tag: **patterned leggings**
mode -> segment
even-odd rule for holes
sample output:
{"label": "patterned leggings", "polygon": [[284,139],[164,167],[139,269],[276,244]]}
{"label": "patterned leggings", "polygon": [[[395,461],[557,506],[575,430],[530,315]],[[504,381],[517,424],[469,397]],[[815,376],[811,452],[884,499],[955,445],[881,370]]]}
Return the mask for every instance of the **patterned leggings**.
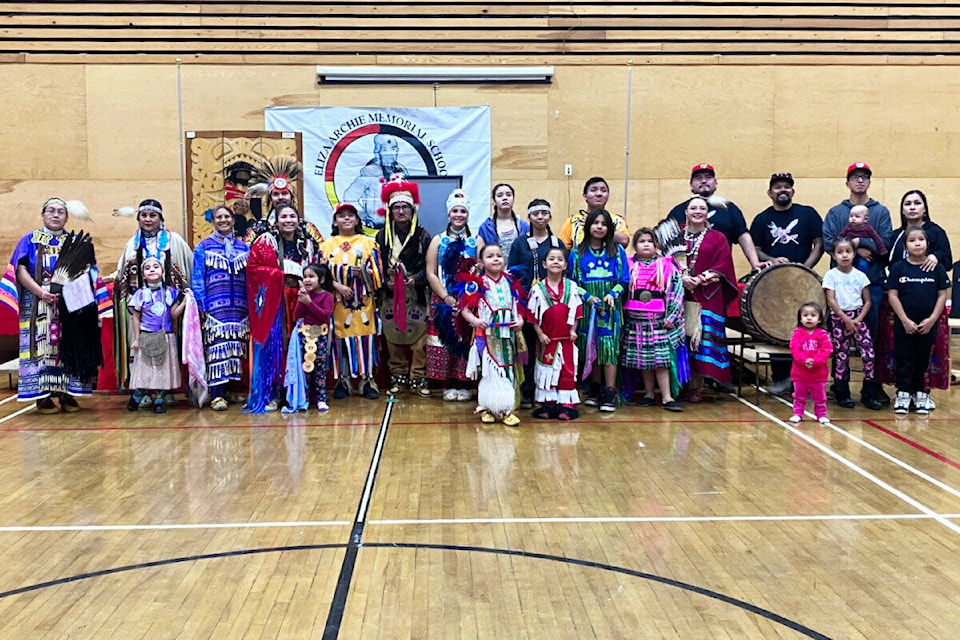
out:
{"label": "patterned leggings", "polygon": [[314,398],[311,402],[327,402],[327,378],[328,366],[329,346],[330,334],[326,336],[322,336],[318,338],[316,343],[317,347],[314,363],[315,366],[313,371],[305,374],[307,386],[306,392],[309,401],[312,389]]}
{"label": "patterned leggings", "polygon": [[[860,352],[863,368],[863,376],[866,381],[875,379],[874,364],[874,350],[870,332],[865,321],[860,323],[858,330],[852,334],[846,334],[844,322],[831,310],[829,314],[832,341],[834,346],[834,363],[833,374],[834,380],[849,380],[850,375],[849,366],[849,349],[851,340],[854,340]],[[851,320],[860,313],[860,309],[843,311]]]}

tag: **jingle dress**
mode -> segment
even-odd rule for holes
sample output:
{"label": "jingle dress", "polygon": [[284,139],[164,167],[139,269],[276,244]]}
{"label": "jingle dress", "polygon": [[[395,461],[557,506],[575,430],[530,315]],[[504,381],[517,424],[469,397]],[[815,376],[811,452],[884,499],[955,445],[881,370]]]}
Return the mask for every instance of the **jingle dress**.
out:
{"label": "jingle dress", "polygon": [[336,293],[333,315],[334,334],[333,347],[333,375],[339,380],[347,377],[368,379],[372,377],[378,361],[376,338],[381,332],[380,321],[375,302],[375,295],[382,285],[382,265],[378,247],[373,239],[361,233],[356,233],[350,236],[337,235],[330,238],[320,248],[329,266],[333,281],[349,287],[353,292],[352,300],[344,300]]}
{"label": "jingle dress", "polygon": [[582,314],[582,300],[579,287],[573,280],[563,278],[557,290],[552,289],[547,280],[542,280],[533,285],[530,292],[528,307],[529,314],[551,340],[547,345],[540,344],[534,368],[536,402],[552,402],[572,406],[579,404],[579,397],[576,387],[578,356],[577,348],[570,336]]}
{"label": "jingle dress", "polygon": [[[0,301],[19,315],[19,348],[18,401],[36,401],[61,393],[77,396],[91,395],[98,376],[95,371],[90,375],[79,375],[67,372],[61,363],[60,324],[60,305],[51,307],[18,283],[16,274],[18,266],[23,264],[37,283],[43,287],[50,284],[63,235],[42,228],[24,236],[17,244],[0,285]],[[94,264],[89,274],[100,318],[112,308],[109,295]],[[90,338],[99,340],[98,335]]]}
{"label": "jingle dress", "polygon": [[[644,260],[634,257],[631,261],[631,278],[624,304],[625,321],[623,330],[621,363],[624,367],[643,370],[662,368],[672,369],[676,367],[676,351],[683,341],[683,287],[680,273],[672,258],[658,257]],[[665,322],[673,323],[674,329],[666,329]]]}
{"label": "jingle dress", "polygon": [[214,231],[214,234],[200,242],[194,250],[194,265],[192,277],[192,287],[199,311],[205,315],[202,327],[207,381],[210,387],[215,388],[242,379],[243,361],[246,357],[250,330],[247,295],[246,272],[249,248],[244,242],[233,235],[223,236]]}
{"label": "jingle dress", "polygon": [[[630,271],[626,253],[620,245],[615,245],[617,254],[608,257],[603,248],[596,250],[588,246],[581,255],[579,245],[570,254],[570,276],[587,294],[584,301],[592,306],[588,313],[584,313],[581,319],[577,339],[577,346],[584,358],[584,364],[589,367],[595,359],[597,365],[617,365],[619,360],[621,324],[622,294],[629,283]],[[604,303],[599,306],[593,306],[594,299],[601,301],[609,294],[616,300],[612,309]]]}

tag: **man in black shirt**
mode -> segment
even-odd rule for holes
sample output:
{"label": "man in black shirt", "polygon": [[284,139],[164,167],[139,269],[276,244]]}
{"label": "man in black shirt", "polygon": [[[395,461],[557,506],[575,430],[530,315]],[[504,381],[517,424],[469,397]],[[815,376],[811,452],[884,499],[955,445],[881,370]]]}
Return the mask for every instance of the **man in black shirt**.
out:
{"label": "man in black shirt", "polygon": [[[767,193],[773,204],[755,217],[750,228],[750,234],[756,246],[760,259],[772,263],[800,263],[810,268],[815,266],[823,254],[822,220],[814,207],[793,203],[794,189],[794,180],[791,173],[776,173],[771,176]],[[779,395],[791,391],[790,373],[792,361],[790,357],[771,357],[771,372],[773,381],[769,389],[771,393]]]}
{"label": "man in black shirt", "polygon": [[[714,167],[705,162],[692,167],[690,183],[691,193],[707,199],[710,208],[708,212],[708,222],[714,230],[722,232],[730,245],[739,244],[752,269],[757,269],[761,266],[753,240],[748,232],[743,213],[735,203],[716,195],[717,181]],[[677,204],[667,215],[683,226],[687,220],[685,212],[689,200]]]}

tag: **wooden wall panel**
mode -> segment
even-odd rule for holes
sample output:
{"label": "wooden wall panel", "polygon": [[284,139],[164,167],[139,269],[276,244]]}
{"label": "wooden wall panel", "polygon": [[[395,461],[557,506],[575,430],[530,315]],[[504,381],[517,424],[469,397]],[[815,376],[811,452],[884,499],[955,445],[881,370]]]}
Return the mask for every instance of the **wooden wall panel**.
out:
{"label": "wooden wall panel", "polygon": [[39,227],[41,206],[48,197],[57,196],[68,200],[79,199],[88,207],[92,218],[91,222],[69,221],[67,228],[89,230],[94,237],[98,260],[103,274],[113,272],[125,242],[136,232],[135,219],[111,216],[113,209],[122,206],[135,206],[145,198],[154,198],[163,203],[166,227],[179,233],[182,229],[180,180],[47,180],[5,181],[0,184],[0,209],[4,216],[4,223],[0,229],[0,261],[6,264],[17,241],[26,233]]}
{"label": "wooden wall panel", "polygon": [[120,178],[132,180],[180,179],[180,163],[176,69],[174,65],[101,66],[93,65],[86,68],[86,92],[90,178],[104,180]]}
{"label": "wooden wall panel", "polygon": [[88,127],[85,97],[85,69],[81,66],[31,66],[2,64],[0,68],[0,103],[3,115],[0,119],[0,135],[3,141],[3,152],[0,156],[0,178],[21,180],[32,179],[68,179],[75,176],[85,176],[88,170],[86,148]]}
{"label": "wooden wall panel", "polygon": [[[633,68],[629,203],[627,213],[631,227],[654,223],[688,194],[689,168],[703,160],[717,166],[721,193],[737,201],[749,219],[768,205],[766,180],[772,171],[792,171],[797,178],[797,200],[815,206],[823,213],[846,195],[843,172],[850,161],[865,160],[875,168],[872,195],[895,209],[904,190],[916,186],[926,191],[936,220],[960,243],[960,221],[949,214],[960,187],[960,173],[955,162],[958,140],[958,67],[881,66],[653,65]],[[2,65],[0,87],[8,152],[0,160],[0,209],[6,218],[0,242],[4,260],[14,239],[37,224],[40,203],[51,194],[84,199],[98,217],[94,228],[106,251],[116,253],[132,231],[132,222],[109,219],[112,208],[156,196],[163,202],[171,228],[180,228],[180,172],[177,123],[176,67],[172,65]],[[584,179],[598,173],[611,181],[611,210],[623,212],[626,66],[557,66],[553,84],[521,87],[442,86],[317,87],[312,64],[245,67],[238,65],[184,65],[184,123],[188,130],[262,128],[264,106],[345,105],[422,107],[485,104],[492,105],[493,180],[513,183],[520,212],[533,197],[545,197],[554,204],[555,228],[569,212],[581,206]],[[572,177],[563,176],[563,164],[573,164]]]}

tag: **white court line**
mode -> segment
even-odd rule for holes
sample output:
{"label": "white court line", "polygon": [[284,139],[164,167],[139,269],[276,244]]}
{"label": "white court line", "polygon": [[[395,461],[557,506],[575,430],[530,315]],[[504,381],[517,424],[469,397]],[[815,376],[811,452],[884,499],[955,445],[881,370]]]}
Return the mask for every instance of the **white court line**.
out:
{"label": "white court line", "polygon": [[17,411],[12,414],[0,419],[0,424],[1,424],[13,418],[23,414],[32,410],[35,408],[35,404],[31,403],[31,404]]}
{"label": "white court line", "polygon": [[[648,523],[742,522],[832,521],[923,520],[941,518],[960,519],[960,514],[836,514],[828,515],[740,516],[592,517],[569,517],[491,518],[370,520],[366,524],[384,526],[488,524],[531,524]],[[352,521],[325,521],[226,523],[167,524],[147,525],[47,525],[25,526],[0,526],[0,533],[17,532],[86,532],[109,531],[235,529],[258,528],[296,528],[350,526]]]}
{"label": "white court line", "polygon": [[298,522],[205,523],[187,524],[129,525],[69,525],[29,526],[0,526],[0,532],[64,532],[111,531],[169,530],[227,529],[262,528],[322,527],[351,525],[352,521],[306,521]]}
{"label": "white court line", "polygon": [[[830,422],[826,426],[834,431],[843,435],[852,440],[861,446],[877,454],[891,462],[956,497],[960,498],[960,490],[948,485],[879,448],[869,443],[849,432],[837,426]],[[764,389],[762,389],[764,393],[784,404],[792,408],[792,403],[778,396],[771,395]],[[816,421],[815,415],[808,411],[805,411],[805,415]]]}
{"label": "white court line", "polygon": [[4,404],[8,402],[17,398],[18,394],[14,393],[14,394],[2,400],[0,400],[0,405]]}
{"label": "white court line", "polygon": [[470,524],[553,524],[626,523],[748,522],[820,521],[913,520],[934,519],[938,517],[947,518],[960,518],[960,514],[836,514],[828,515],[744,516],[694,516],[628,517],[565,517],[495,518],[428,519],[371,520],[368,524],[389,526],[396,525]]}
{"label": "white court line", "polygon": [[939,523],[956,533],[960,534],[960,526],[937,514],[931,509],[908,495],[885,482],[811,437],[805,433],[741,397],[734,396],[738,401],[779,425],[839,462],[877,485],[921,512],[930,516]]}

